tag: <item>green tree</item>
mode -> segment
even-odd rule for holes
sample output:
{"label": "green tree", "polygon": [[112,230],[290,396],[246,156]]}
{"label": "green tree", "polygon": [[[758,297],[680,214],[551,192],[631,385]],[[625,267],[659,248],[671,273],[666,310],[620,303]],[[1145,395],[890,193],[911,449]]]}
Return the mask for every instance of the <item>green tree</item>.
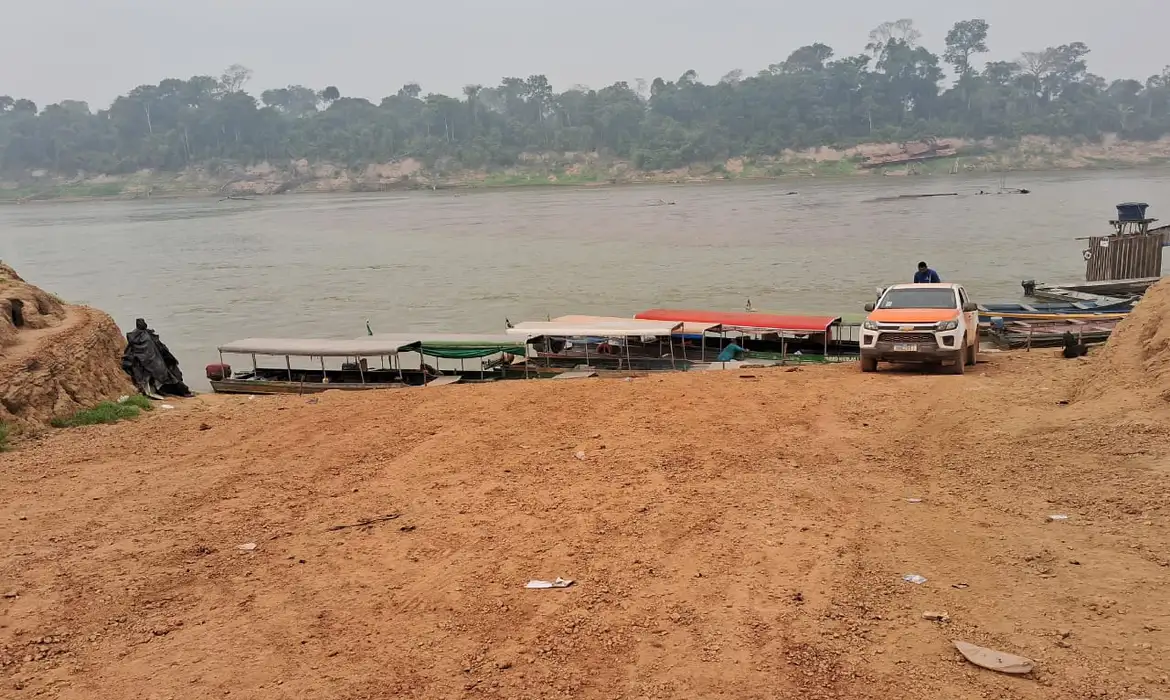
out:
{"label": "green tree", "polygon": [[944,55],[946,62],[952,65],[960,79],[969,76],[974,72],[971,66],[971,58],[975,55],[985,53],[989,50],[986,43],[989,31],[989,26],[987,22],[981,19],[958,21],[948,33],[945,40],[946,48]]}
{"label": "green tree", "polygon": [[239,64],[232,64],[221,74],[220,83],[222,90],[227,93],[233,93],[242,91],[243,87],[252,78],[252,71],[246,67]]}

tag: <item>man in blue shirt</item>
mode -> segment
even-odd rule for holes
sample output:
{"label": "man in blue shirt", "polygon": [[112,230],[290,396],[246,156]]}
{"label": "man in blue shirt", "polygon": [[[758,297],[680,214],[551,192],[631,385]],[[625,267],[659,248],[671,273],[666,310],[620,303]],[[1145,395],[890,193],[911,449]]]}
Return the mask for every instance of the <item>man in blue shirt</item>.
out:
{"label": "man in blue shirt", "polygon": [[914,283],[941,283],[941,279],[935,270],[929,268],[926,262],[919,262],[913,280]]}

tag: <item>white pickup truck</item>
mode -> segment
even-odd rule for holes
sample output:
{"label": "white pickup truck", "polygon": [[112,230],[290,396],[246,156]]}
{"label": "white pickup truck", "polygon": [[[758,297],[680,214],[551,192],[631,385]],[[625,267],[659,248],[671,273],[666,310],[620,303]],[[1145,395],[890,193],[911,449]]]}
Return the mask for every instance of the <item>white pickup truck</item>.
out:
{"label": "white pickup truck", "polygon": [[866,304],[865,309],[869,314],[863,324],[860,347],[862,372],[875,372],[879,362],[942,364],[949,361],[952,374],[963,374],[967,366],[974,366],[978,360],[978,306],[971,302],[962,285],[946,283],[927,284],[897,284],[884,290],[876,303]]}

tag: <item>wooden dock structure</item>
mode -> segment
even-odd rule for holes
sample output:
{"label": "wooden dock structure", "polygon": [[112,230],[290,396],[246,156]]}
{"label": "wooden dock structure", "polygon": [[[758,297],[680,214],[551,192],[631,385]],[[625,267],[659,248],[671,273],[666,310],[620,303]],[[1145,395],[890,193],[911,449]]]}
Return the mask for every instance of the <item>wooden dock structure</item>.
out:
{"label": "wooden dock structure", "polygon": [[1140,296],[1162,277],[1163,248],[1170,244],[1170,226],[1151,227],[1158,220],[1147,216],[1148,205],[1144,203],[1125,203],[1117,205],[1117,218],[1109,221],[1114,231],[1107,235],[1077,238],[1088,242],[1083,254],[1086,266],[1085,282],[1038,285],[1031,281],[1024,282],[1025,295],[1052,300],[1072,302],[1095,300],[1105,297],[1120,300]]}

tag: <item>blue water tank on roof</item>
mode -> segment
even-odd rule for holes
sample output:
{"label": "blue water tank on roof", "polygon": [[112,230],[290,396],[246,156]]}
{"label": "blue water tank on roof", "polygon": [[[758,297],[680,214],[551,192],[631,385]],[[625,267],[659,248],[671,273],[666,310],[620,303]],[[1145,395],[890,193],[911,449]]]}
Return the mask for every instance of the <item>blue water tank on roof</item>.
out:
{"label": "blue water tank on roof", "polygon": [[1116,205],[1118,215],[1117,220],[1120,222],[1139,222],[1146,220],[1146,211],[1149,205],[1145,203],[1123,203]]}

